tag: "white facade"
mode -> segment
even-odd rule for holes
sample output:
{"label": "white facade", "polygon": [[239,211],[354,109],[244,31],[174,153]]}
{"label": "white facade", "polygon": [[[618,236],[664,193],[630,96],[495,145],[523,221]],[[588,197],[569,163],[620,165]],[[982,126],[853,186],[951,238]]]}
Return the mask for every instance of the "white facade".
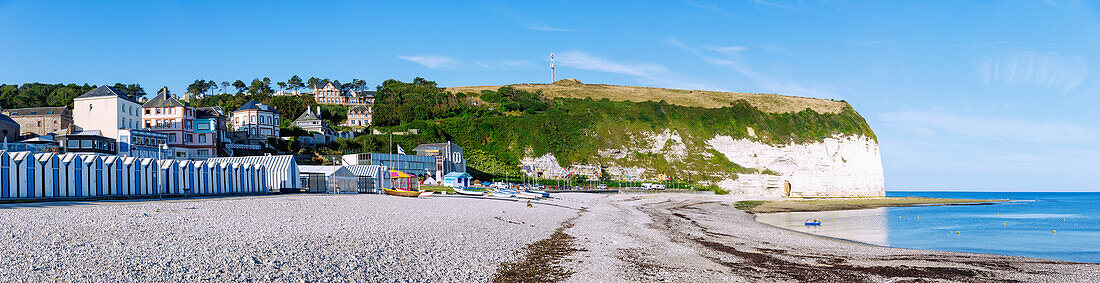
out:
{"label": "white facade", "polygon": [[73,120],[75,125],[85,131],[90,130],[99,130],[103,136],[118,139],[118,130],[123,128],[136,129],[142,129],[141,107],[138,103],[115,96],[100,96],[96,97],[78,98],[74,99]]}

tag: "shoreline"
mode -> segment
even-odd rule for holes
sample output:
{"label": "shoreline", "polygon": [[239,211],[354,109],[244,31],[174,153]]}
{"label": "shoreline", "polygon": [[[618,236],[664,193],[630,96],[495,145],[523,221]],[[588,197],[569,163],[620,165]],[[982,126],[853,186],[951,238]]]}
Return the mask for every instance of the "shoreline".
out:
{"label": "shoreline", "polygon": [[889,207],[947,206],[960,205],[989,205],[1013,201],[1006,199],[955,199],[920,197],[878,197],[874,198],[840,198],[806,199],[755,200],[742,200],[736,202],[736,208],[751,213],[811,212],[856,210]]}

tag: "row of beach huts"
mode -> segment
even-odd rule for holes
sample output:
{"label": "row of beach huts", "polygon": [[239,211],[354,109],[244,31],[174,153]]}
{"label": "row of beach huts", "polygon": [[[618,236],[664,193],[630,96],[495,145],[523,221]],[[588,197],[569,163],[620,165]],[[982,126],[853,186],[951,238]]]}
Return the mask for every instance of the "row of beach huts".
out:
{"label": "row of beach huts", "polygon": [[[264,156],[217,158],[200,161],[124,157],[83,154],[69,154],[14,152],[0,151],[0,199],[56,199],[176,195],[199,196],[261,194],[291,190],[298,191],[309,178],[301,173],[292,156]],[[365,192],[376,193],[390,186],[388,169],[382,166],[353,166],[327,171],[356,172],[351,176],[322,176],[325,183],[321,192],[332,192],[334,187],[339,192]],[[339,180],[345,181],[336,187]]]}

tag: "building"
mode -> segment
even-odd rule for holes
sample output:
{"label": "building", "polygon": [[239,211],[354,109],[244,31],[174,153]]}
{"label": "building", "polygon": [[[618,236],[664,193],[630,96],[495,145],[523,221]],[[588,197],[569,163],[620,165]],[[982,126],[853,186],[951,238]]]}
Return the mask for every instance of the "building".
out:
{"label": "building", "polygon": [[349,90],[345,91],[341,89],[341,86],[331,82],[329,83],[314,85],[312,93],[314,96],[317,103],[323,104],[358,105],[373,103],[373,97],[375,92],[371,91],[359,91]]}
{"label": "building", "polygon": [[[331,193],[348,193],[369,192],[368,188],[372,185],[370,184],[361,184],[359,177],[351,172],[344,166],[315,166],[304,165],[299,166],[300,174],[300,186],[303,191],[320,193],[324,192]],[[370,181],[370,179],[365,180]]]}
{"label": "building", "polygon": [[372,114],[373,114],[371,105],[359,105],[348,108],[347,115],[347,119],[346,126],[353,127],[369,127],[372,123]]}
{"label": "building", "polygon": [[446,174],[443,178],[443,186],[463,188],[469,187],[470,183],[471,175],[463,172],[453,172]]}
{"label": "building", "polygon": [[360,153],[358,154],[350,154],[342,156],[342,161],[344,166],[355,165],[376,165],[388,167],[391,170],[396,170],[424,177],[431,176],[436,176],[435,163],[434,158],[427,156],[378,153]]}
{"label": "building", "polygon": [[20,134],[20,129],[21,125],[16,121],[4,114],[0,114],[0,142],[8,143],[13,142],[18,142]]}
{"label": "building", "polygon": [[168,159],[173,158],[171,150],[167,148],[168,138],[167,134],[151,131],[127,129],[121,129],[119,132],[119,138],[117,141],[117,155],[123,157],[151,158],[160,159]]}
{"label": "building", "polygon": [[276,108],[251,100],[233,112],[230,120],[233,126],[233,131],[244,131],[250,140],[266,140],[266,138],[279,136],[280,120],[280,114]]}
{"label": "building", "polygon": [[318,106],[315,112],[313,109],[307,108],[297,119],[292,122],[292,125],[297,126],[308,132],[320,133],[327,136],[334,136],[335,133],[328,124],[328,122],[321,119],[320,117],[320,107]]}
{"label": "building", "polygon": [[269,191],[278,192],[296,191],[299,187],[299,170],[297,164],[292,155],[280,155],[278,156],[260,156],[228,157],[212,158],[207,160],[208,163],[227,163],[257,165],[262,165],[266,173],[266,182],[265,186]]}
{"label": "building", "polygon": [[147,130],[167,135],[167,142],[171,152],[170,157],[176,159],[201,160],[217,156],[217,133],[211,128],[197,132],[195,128],[198,112],[195,108],[181,102],[165,88],[162,88],[156,96],[142,105],[142,117],[144,126]]}
{"label": "building", "polygon": [[219,156],[218,150],[223,147],[225,143],[226,131],[227,131],[224,112],[220,107],[203,107],[195,109],[195,117],[193,130],[198,138],[196,142],[196,155],[202,157],[215,157]]}
{"label": "building", "polygon": [[420,156],[432,157],[434,161],[434,169],[437,175],[433,175],[436,180],[441,180],[443,176],[453,172],[466,173],[466,161],[463,155],[463,149],[452,142],[447,142],[443,143],[421,144],[412,150]]}
{"label": "building", "polygon": [[61,107],[38,107],[32,108],[10,109],[4,110],[2,114],[6,115],[19,124],[20,131],[19,135],[24,136],[40,136],[64,130],[68,130],[73,124],[73,113],[62,105]]}
{"label": "building", "polygon": [[103,85],[74,99],[72,115],[73,122],[80,131],[99,131],[102,136],[117,140],[119,129],[142,129],[141,105],[133,98],[110,86]]}
{"label": "building", "polygon": [[67,153],[82,153],[104,155],[117,155],[117,146],[116,139],[104,136],[99,130],[88,130],[69,134],[59,135],[55,138],[63,151]]}
{"label": "building", "polygon": [[366,186],[369,190],[366,192],[373,193],[382,193],[384,188],[392,188],[392,184],[388,168],[384,166],[372,165],[350,165],[348,166],[343,166],[360,178],[360,186]]}

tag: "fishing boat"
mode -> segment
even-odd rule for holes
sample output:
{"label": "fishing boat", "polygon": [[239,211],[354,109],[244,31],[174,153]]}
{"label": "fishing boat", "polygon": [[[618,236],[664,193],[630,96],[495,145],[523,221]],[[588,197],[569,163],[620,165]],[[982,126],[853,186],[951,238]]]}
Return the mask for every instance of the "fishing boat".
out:
{"label": "fishing boat", "polygon": [[821,220],[806,220],[808,221],[804,222],[804,225],[809,226],[819,226],[823,223],[822,222]]}
{"label": "fishing boat", "polygon": [[543,198],[549,198],[550,196],[551,195],[547,192],[539,190],[526,190],[526,192],[539,195]]}
{"label": "fishing boat", "polygon": [[540,194],[531,193],[527,192],[519,192],[515,193],[515,197],[526,199],[537,199],[542,198]]}
{"label": "fishing boat", "polygon": [[468,190],[468,188],[461,188],[455,187],[457,188],[454,188],[455,193],[462,195],[475,196],[482,196],[486,193],[485,192],[480,190]]}
{"label": "fishing boat", "polygon": [[421,192],[418,196],[421,198],[428,198],[434,194],[436,192],[432,191],[421,191]]}
{"label": "fishing boat", "polygon": [[510,190],[506,189],[491,189],[493,190],[488,190],[488,192],[490,196],[503,197],[514,197],[515,195],[515,191]]}
{"label": "fishing boat", "polygon": [[397,196],[412,197],[418,197],[423,193],[426,191],[418,191],[400,190],[396,190],[392,189],[384,188],[384,192],[389,195]]}

